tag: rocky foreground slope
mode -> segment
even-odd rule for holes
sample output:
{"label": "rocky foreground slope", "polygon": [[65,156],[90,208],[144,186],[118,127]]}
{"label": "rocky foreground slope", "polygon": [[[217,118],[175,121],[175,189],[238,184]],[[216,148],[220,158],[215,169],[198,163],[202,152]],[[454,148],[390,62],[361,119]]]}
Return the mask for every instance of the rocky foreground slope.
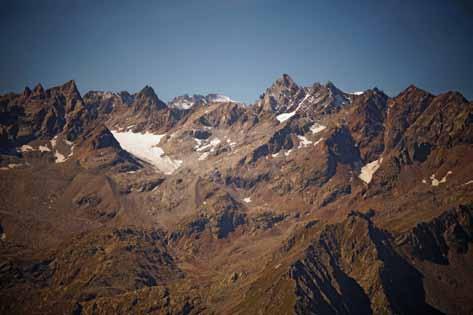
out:
{"label": "rocky foreground slope", "polygon": [[166,105],[149,86],[134,94],[91,91],[82,96],[73,81],[46,90],[40,85],[21,94],[10,93],[0,96],[0,314],[426,314],[472,314],[473,270],[473,104],[456,91],[435,96],[412,85],[393,98],[376,88],[353,94],[343,92],[332,83],[300,87],[287,75],[283,75],[252,105],[245,105],[216,94],[177,97]]}

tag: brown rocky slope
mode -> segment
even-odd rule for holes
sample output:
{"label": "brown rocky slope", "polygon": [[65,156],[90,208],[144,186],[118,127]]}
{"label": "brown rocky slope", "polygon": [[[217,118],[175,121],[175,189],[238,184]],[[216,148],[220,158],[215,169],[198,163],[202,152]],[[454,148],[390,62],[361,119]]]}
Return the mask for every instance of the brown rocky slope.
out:
{"label": "brown rocky slope", "polygon": [[73,81],[45,90],[39,85],[20,94],[9,93],[0,97],[0,313],[17,314],[363,314],[466,314],[472,313],[471,293],[473,174],[473,104],[454,91],[435,96],[412,85],[392,99],[377,88],[354,94],[343,92],[331,83],[300,87],[287,75],[283,75],[251,106],[228,101],[201,102],[181,108],[164,103],[149,86],[134,94],[91,91],[82,97]]}

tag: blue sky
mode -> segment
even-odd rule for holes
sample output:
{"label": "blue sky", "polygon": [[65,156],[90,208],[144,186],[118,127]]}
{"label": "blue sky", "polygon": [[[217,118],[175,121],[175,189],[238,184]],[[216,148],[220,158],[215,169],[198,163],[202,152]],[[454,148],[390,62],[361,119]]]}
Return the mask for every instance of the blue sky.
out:
{"label": "blue sky", "polygon": [[331,80],[344,91],[356,91],[378,86],[390,95],[395,95],[412,83],[435,93],[456,90],[473,99],[473,8],[467,1],[421,0],[299,1],[236,0],[162,1],[15,0],[9,1],[0,0],[0,37],[2,44],[0,51],[0,92],[20,91],[27,85],[31,87],[40,82],[47,87],[75,79],[82,93],[90,90],[137,91],[147,84],[153,86],[159,97],[166,101],[177,95],[185,94],[217,92],[248,103],[253,102],[281,73],[289,73],[301,86]]}

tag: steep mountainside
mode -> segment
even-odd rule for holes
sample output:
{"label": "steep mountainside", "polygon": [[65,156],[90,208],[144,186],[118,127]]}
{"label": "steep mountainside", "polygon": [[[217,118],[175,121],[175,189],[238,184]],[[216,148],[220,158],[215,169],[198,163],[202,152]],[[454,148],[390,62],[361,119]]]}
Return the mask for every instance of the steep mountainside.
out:
{"label": "steep mountainside", "polygon": [[356,93],[345,93],[331,83],[301,87],[286,73],[272,84],[253,105],[243,105],[219,94],[180,96],[165,104],[148,85],[136,93],[91,91],[81,96],[74,81],[45,90],[41,85],[20,94],[10,93],[0,97],[0,314],[429,314],[472,314],[473,166],[473,104],[455,91],[435,96],[412,85],[393,98],[376,88]]}

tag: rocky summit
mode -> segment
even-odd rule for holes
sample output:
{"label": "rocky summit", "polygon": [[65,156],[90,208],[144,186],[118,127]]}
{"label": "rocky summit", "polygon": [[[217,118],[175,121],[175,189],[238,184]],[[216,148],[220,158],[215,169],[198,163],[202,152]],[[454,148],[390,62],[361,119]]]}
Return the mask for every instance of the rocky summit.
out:
{"label": "rocky summit", "polygon": [[91,91],[81,95],[74,81],[46,89],[42,85],[0,96],[0,314],[433,314],[473,314],[473,103],[455,91],[436,95],[412,85],[393,98],[376,88],[348,94],[331,82],[303,87],[286,74],[277,79],[254,104],[245,105],[220,94],[178,96],[166,104],[150,85],[135,93]]}

